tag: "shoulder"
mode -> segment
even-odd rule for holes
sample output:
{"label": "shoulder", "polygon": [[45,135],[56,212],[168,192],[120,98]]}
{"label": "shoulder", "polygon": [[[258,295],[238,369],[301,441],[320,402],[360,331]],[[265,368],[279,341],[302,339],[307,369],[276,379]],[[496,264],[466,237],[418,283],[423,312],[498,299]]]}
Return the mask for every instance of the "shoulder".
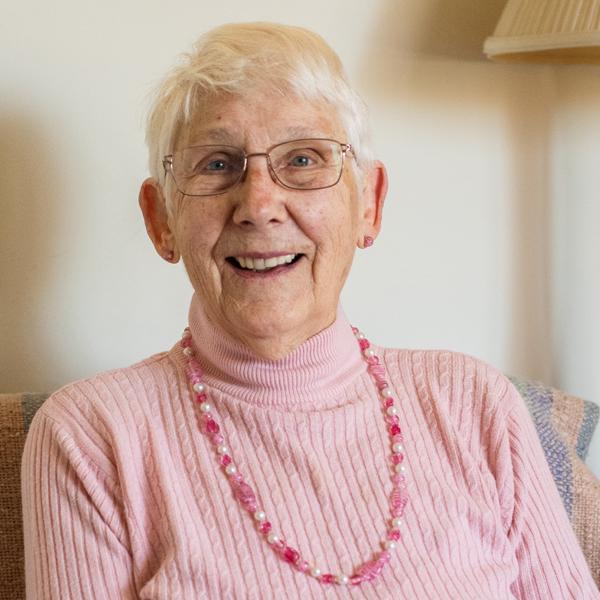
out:
{"label": "shoulder", "polygon": [[419,385],[429,385],[436,389],[445,389],[449,391],[455,389],[466,391],[488,392],[502,395],[515,389],[506,375],[493,366],[475,357],[463,353],[445,350],[417,350],[395,349],[385,348],[382,354],[388,369],[413,380]]}
{"label": "shoulder", "polygon": [[383,349],[382,356],[386,367],[393,381],[402,387],[407,394],[424,407],[435,410],[463,423],[495,417],[505,418],[508,412],[522,402],[518,393],[506,375],[488,363],[467,354],[444,350],[421,350]]}
{"label": "shoulder", "polygon": [[49,396],[37,412],[30,427],[35,428],[36,423],[42,420],[67,429],[78,429],[84,423],[103,427],[106,423],[120,419],[127,413],[148,403],[154,395],[158,394],[161,388],[179,378],[179,368],[172,351],[157,354],[124,368],[115,369],[67,384]]}

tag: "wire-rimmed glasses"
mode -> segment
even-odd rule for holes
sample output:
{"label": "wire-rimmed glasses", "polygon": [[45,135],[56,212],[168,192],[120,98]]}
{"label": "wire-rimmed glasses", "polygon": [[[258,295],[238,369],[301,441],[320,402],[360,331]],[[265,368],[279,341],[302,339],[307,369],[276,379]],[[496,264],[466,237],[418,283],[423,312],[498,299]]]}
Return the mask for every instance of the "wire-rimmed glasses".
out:
{"label": "wire-rimmed glasses", "polygon": [[209,196],[223,194],[243,179],[248,165],[248,158],[256,156],[265,156],[270,174],[274,181],[287,188],[297,190],[314,190],[332,187],[338,183],[342,174],[346,154],[353,151],[351,145],[325,138],[314,138],[287,141],[270,147],[267,152],[247,154],[242,148],[226,145],[203,145],[186,148],[164,157],[163,164],[166,172],[170,172],[178,189],[182,194],[190,196]]}

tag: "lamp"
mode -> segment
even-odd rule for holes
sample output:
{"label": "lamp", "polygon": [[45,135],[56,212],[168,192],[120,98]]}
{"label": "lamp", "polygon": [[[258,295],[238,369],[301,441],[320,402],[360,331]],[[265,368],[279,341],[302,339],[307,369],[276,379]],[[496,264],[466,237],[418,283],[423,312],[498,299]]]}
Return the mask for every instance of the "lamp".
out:
{"label": "lamp", "polygon": [[508,0],[493,35],[487,38],[484,45],[484,51],[489,59],[496,61],[517,62],[592,63],[600,63],[600,0]]}

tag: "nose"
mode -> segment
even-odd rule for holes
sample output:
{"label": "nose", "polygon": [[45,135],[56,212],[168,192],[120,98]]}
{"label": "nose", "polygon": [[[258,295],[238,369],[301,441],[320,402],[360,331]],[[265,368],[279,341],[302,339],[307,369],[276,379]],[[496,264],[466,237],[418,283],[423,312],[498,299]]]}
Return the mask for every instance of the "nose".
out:
{"label": "nose", "polygon": [[268,156],[264,153],[247,154],[247,162],[246,169],[241,181],[233,190],[235,201],[233,220],[236,225],[261,227],[283,223],[288,217],[287,209],[285,201],[286,197],[286,190],[277,183],[268,165]]}

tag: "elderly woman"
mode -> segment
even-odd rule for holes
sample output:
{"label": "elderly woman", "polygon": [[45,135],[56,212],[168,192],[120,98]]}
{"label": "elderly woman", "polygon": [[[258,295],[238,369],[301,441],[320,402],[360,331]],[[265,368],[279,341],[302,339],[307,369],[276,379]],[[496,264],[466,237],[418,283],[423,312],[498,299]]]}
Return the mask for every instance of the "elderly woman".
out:
{"label": "elderly woman", "polygon": [[599,597],[573,534],[524,405],[500,372],[460,354],[377,348],[348,323],[338,302],[356,248],[367,249],[378,235],[387,183],[385,167],[371,157],[364,106],[348,83],[336,54],[316,35],[299,28],[266,24],[226,25],[206,34],[159,88],[148,123],[151,177],[141,185],[140,204],[149,235],[159,255],[173,264],[182,259],[194,289],[187,328],[171,350],[136,364],[67,386],[52,396],[35,416],[24,455],[24,509],[28,598],[46,599],[317,599],[321,598],[554,599]]}

